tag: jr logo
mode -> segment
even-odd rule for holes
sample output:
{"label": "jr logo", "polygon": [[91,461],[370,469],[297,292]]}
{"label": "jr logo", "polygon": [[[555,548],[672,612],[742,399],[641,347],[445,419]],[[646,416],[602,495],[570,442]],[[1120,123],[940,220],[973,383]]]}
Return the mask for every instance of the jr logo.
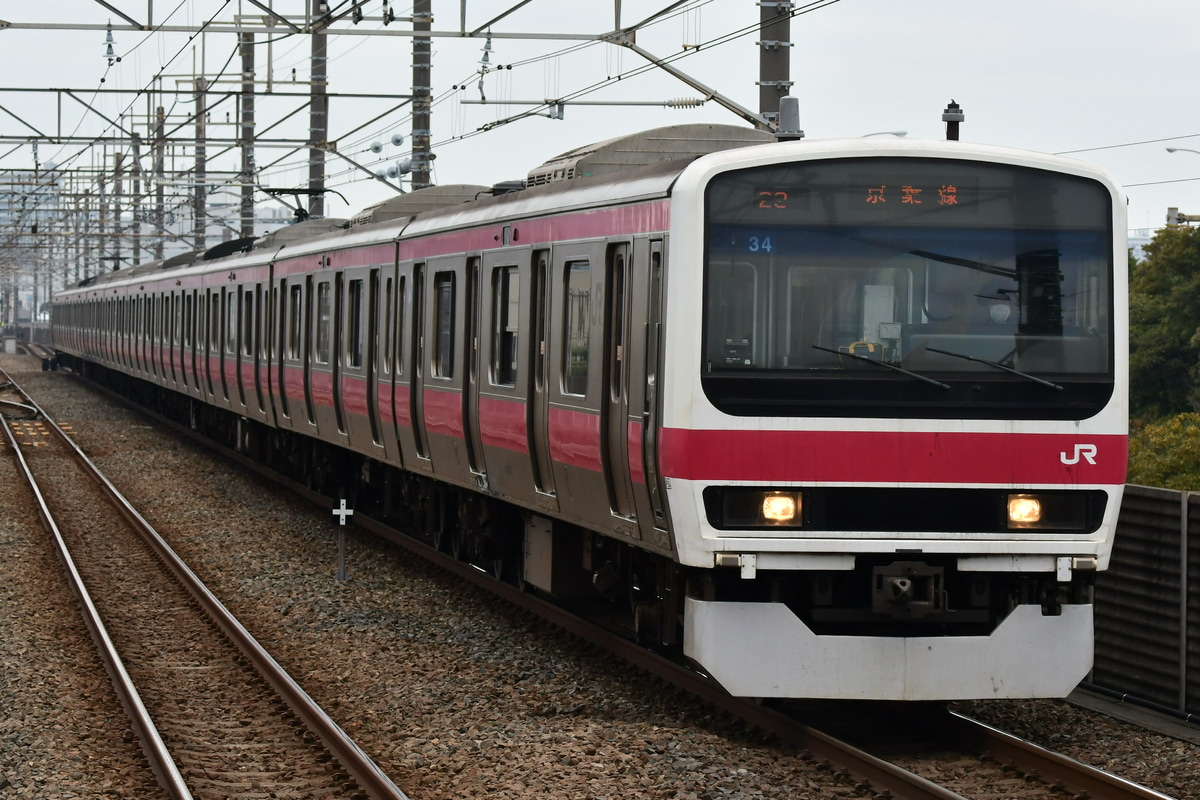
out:
{"label": "jr logo", "polygon": [[1097,446],[1090,444],[1075,444],[1073,456],[1068,457],[1067,452],[1060,452],[1060,458],[1061,462],[1066,465],[1073,465],[1079,463],[1081,457],[1091,465],[1096,465],[1096,457],[1098,450]]}

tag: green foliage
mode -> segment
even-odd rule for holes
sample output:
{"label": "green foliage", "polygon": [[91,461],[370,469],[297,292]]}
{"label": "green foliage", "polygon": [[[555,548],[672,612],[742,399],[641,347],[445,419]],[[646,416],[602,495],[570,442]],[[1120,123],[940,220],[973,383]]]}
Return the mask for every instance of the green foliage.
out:
{"label": "green foliage", "polygon": [[1200,489],[1200,413],[1190,412],[1168,417],[1145,425],[1130,434],[1130,444],[1128,483],[1187,491]]}
{"label": "green foliage", "polygon": [[1200,297],[1200,228],[1169,227],[1161,230],[1145,248],[1147,258],[1134,268],[1130,282],[1130,413],[1136,418],[1151,420],[1200,409]]}

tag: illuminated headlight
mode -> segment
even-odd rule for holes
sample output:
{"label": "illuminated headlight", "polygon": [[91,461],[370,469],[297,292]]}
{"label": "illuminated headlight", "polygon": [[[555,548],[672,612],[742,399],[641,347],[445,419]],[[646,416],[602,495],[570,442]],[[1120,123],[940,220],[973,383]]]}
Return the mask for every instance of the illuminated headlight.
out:
{"label": "illuminated headlight", "polygon": [[1041,503],[1038,498],[1026,495],[1009,495],[1008,500],[1008,527],[1029,527],[1037,524],[1041,519]]}
{"label": "illuminated headlight", "polygon": [[799,509],[798,494],[767,494],[762,501],[762,517],[769,524],[784,524],[792,522],[795,518]]}
{"label": "illuminated headlight", "polygon": [[709,520],[716,528],[730,530],[764,528],[799,528],[803,526],[802,492],[792,489],[737,488],[731,487],[710,487],[705,494]]}
{"label": "illuminated headlight", "polygon": [[1013,494],[1007,496],[1007,529],[1015,530],[1063,531],[1067,532],[1088,530],[1087,496],[1083,493],[1057,492]]}

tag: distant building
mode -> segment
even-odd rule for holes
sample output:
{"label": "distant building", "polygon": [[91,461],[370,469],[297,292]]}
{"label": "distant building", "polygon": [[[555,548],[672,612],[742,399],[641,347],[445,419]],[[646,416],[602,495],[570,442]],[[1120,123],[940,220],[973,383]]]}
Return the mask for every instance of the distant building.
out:
{"label": "distant building", "polygon": [[1139,261],[1144,260],[1146,257],[1143,247],[1152,240],[1157,232],[1157,229],[1144,228],[1130,230],[1128,236],[1128,244],[1133,253],[1134,258]]}

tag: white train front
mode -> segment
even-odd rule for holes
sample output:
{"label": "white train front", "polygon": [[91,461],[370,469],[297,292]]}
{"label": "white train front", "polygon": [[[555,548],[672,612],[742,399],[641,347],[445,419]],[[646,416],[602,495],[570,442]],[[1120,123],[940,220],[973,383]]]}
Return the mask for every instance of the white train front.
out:
{"label": "white train front", "polygon": [[213,252],[104,275],[55,298],[55,336],[61,359],[329,493],[355,497],[363,512],[416,525],[435,544],[568,602],[622,609],[639,640],[680,649],[735,695],[913,700],[1063,696],[1091,669],[1093,578],[1107,566],[1125,478],[1127,338],[1124,199],[1110,177],[1079,162],[958,142],[811,141],[762,144],[754,132],[680,125],[564,154],[513,194],[415,207],[341,226],[304,238],[266,237],[229,255]]}

